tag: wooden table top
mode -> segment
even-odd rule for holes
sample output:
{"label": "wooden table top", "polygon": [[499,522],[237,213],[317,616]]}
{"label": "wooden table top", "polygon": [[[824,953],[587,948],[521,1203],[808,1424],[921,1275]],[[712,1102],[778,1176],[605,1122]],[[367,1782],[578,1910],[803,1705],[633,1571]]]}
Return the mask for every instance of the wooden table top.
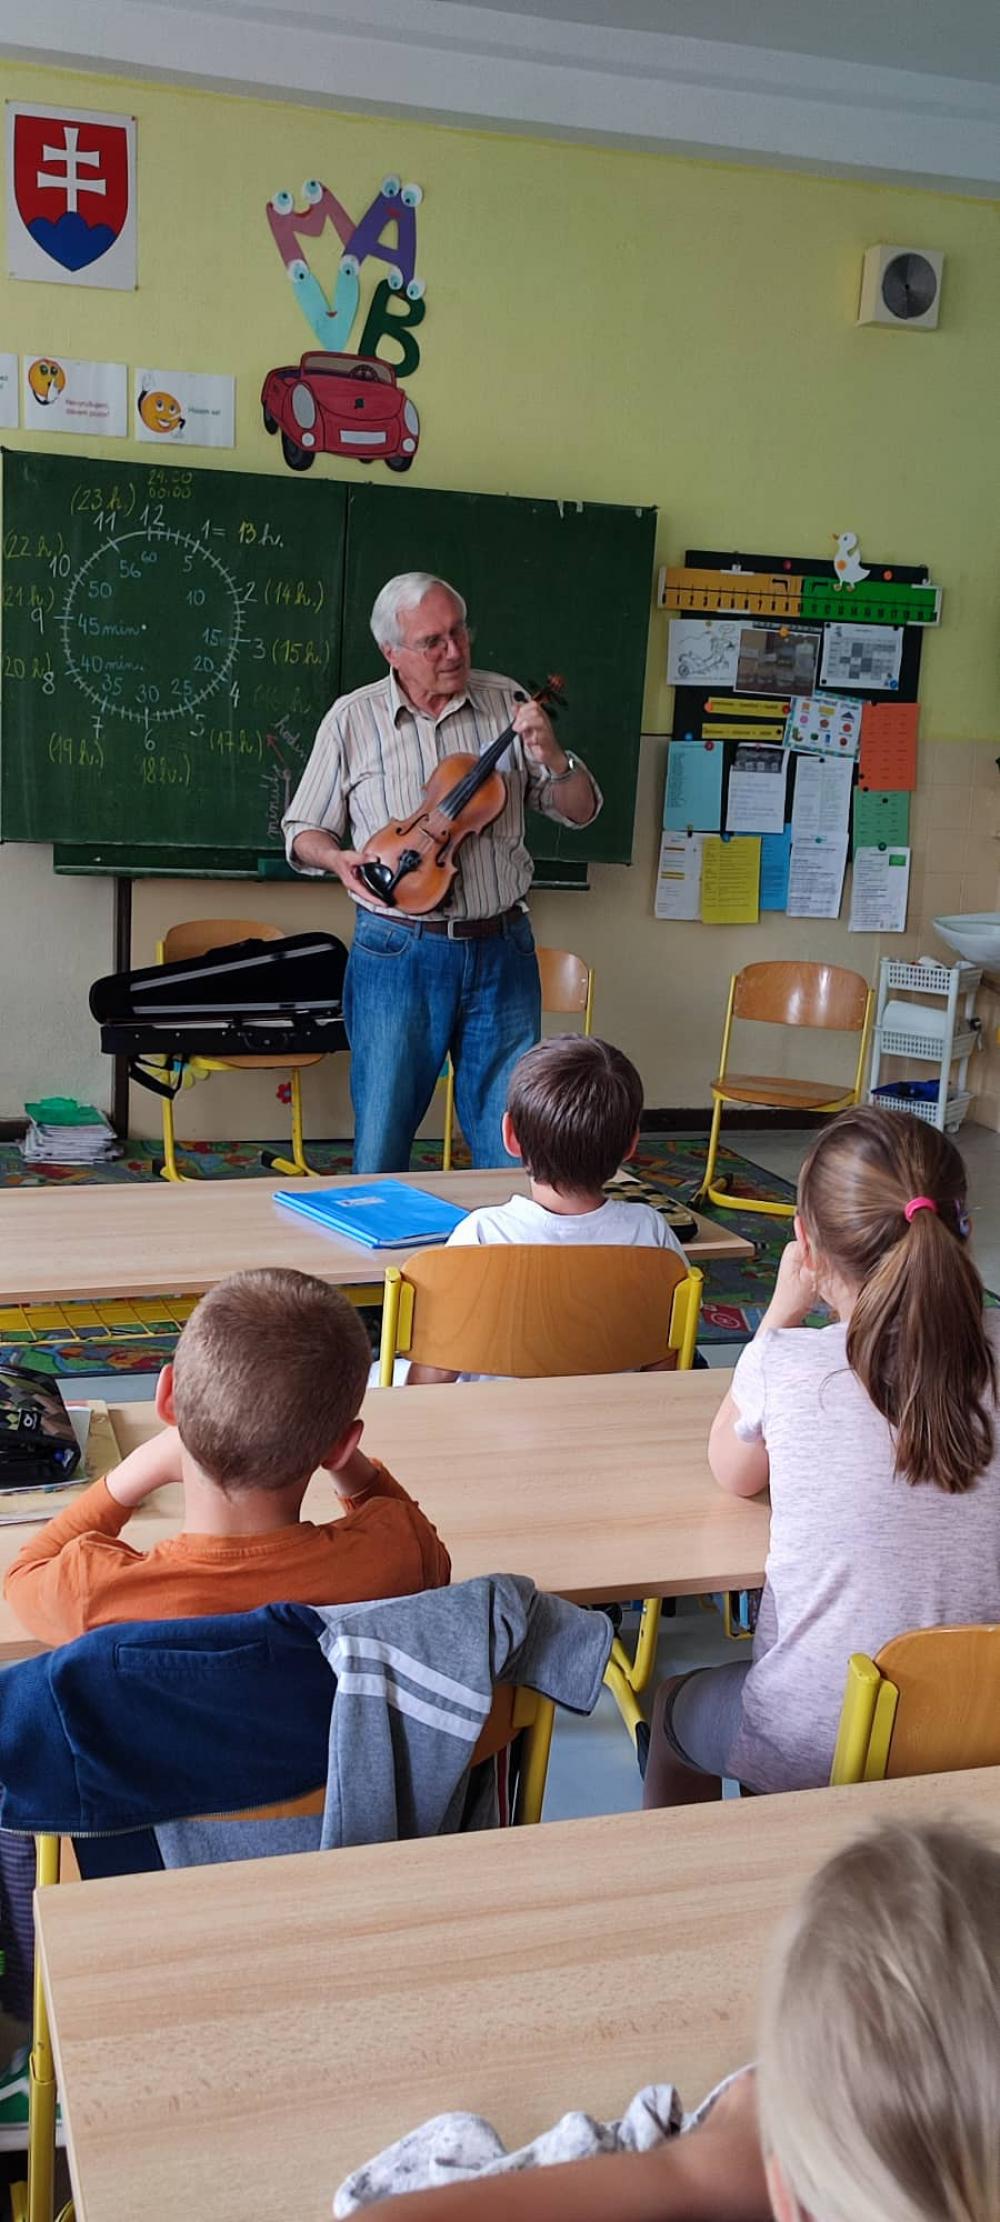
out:
{"label": "wooden table top", "polygon": [[811,1873],[862,1827],[887,1819],[950,1816],[1000,1826],[1000,1769],[702,1807],[55,1887],[39,1894],[39,1929],[78,2222],[119,2222],[122,2215],[209,2215],[217,2222],[284,2213],[299,2222],[326,2222],[343,2175],[429,2116],[456,2107],[485,2115],[514,2148],[576,2106],[610,2118],[645,2081],[674,2080],[689,2105],[752,2055],[760,1971],[775,1926]]}
{"label": "wooden table top", "polygon": [[[364,1407],[366,1449],[381,1458],[419,1501],[450,1549],[455,1582],[498,1570],[528,1574],[537,1586],[583,1602],[753,1587],[762,1581],[769,1536],[769,1500],[735,1498],[718,1489],[708,1469],[706,1447],[712,1419],[732,1376],[716,1369],[678,1375],[657,1373],[369,1391]],[[127,1540],[144,1550],[176,1530],[181,1523],[181,1491],[177,1488],[158,1491],[128,1524]],[[152,1401],[107,1407],[122,1456],[160,1429]],[[0,1597],[0,1663],[34,1652],[7,1602]],[[316,1474],[305,1502],[306,1517],[332,1519],[340,1508],[329,1475]],[[0,1582],[31,1529],[0,1526]]]}
{"label": "wooden table top", "polygon": [[[370,1252],[282,1209],[273,1199],[273,1189],[330,1186],[332,1181],[289,1180],[274,1177],[184,1183],[95,1184],[69,1188],[23,1188],[0,1191],[0,1303],[25,1303],[202,1292],[232,1271],[260,1266],[294,1267],[347,1287],[381,1282],[386,1264],[400,1263],[408,1248]],[[412,1174],[411,1181],[471,1210],[528,1190],[525,1175],[500,1170]],[[753,1245],[731,1231],[699,1218],[698,1238],[687,1247],[692,1261],[752,1256]]]}

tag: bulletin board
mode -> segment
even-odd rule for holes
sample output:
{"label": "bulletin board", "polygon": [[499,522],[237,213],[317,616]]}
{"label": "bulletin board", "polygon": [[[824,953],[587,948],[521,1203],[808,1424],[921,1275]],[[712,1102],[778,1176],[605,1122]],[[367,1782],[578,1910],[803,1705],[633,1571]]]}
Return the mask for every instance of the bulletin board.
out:
{"label": "bulletin board", "polygon": [[839,917],[848,861],[853,863],[850,924],[859,930],[890,931],[905,927],[910,860],[908,799],[915,784],[922,640],[925,627],[939,623],[942,596],[923,565],[880,564],[862,557],[855,534],[842,534],[833,559],[711,549],[688,549],[683,565],[661,572],[657,600],[669,613],[667,676],[675,690],[655,908],[659,917],[718,923],[754,923],[769,910],[795,917]]}

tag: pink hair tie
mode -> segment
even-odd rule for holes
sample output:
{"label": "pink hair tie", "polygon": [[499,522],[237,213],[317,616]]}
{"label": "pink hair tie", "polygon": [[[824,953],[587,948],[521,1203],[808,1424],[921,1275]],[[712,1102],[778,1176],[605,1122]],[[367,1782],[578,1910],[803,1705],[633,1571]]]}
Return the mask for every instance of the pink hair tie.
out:
{"label": "pink hair tie", "polygon": [[903,1208],[904,1216],[908,1224],[912,1223],[915,1214],[921,1210],[926,1209],[937,1215],[938,1208],[936,1203],[932,1198],[921,1195],[909,1200]]}

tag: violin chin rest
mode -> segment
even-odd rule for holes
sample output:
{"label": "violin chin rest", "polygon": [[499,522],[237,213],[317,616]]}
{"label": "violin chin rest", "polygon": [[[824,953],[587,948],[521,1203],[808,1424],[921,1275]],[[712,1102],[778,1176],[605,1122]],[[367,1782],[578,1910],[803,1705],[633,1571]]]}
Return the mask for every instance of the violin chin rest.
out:
{"label": "violin chin rest", "polygon": [[359,866],[359,874],[370,893],[389,907],[395,907],[395,898],[393,890],[394,873],[391,867],[378,859],[371,859]]}

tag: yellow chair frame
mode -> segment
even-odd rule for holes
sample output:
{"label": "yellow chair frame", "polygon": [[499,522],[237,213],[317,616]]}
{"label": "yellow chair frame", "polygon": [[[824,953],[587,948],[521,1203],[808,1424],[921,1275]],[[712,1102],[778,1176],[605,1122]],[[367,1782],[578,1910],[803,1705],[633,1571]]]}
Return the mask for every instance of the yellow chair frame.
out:
{"label": "yellow chair frame", "polygon": [[[570,952],[540,948],[536,951],[541,984],[541,1005],[543,1014],[583,1015],[582,1033],[586,1036],[592,1035],[595,982],[595,971],[582,959]],[[455,1074],[453,1062],[449,1053],[444,1066],[445,1098],[442,1146],[442,1170],[452,1170],[455,1115]]]}
{"label": "yellow chair frame", "polygon": [[850,1658],[830,1781],[835,1786],[1000,1764],[1000,1626],[972,1625],[910,1631],[886,1644],[875,1659],[859,1653]]}
{"label": "yellow chair frame", "polygon": [[[11,2222],[53,2222],[55,2185],[56,2119],[57,2087],[40,1952],[36,1944],[33,1990],[33,2027],[29,2061],[29,2092],[27,2181],[11,2185]],[[50,1833],[36,1836],[36,1888],[41,1889],[59,1882],[60,1838]],[[61,2211],[58,2222],[73,2222],[74,2210],[72,2200]]]}
{"label": "yellow chair frame", "polygon": [[[781,1218],[793,1218],[797,1205],[744,1195],[730,1196],[726,1177],[715,1178],[723,1109],[726,1103],[827,1116],[853,1106],[861,1098],[872,1027],[874,994],[861,977],[842,968],[804,962],[752,964],[731,977],[717,1077],[711,1084],[713,1110],[705,1168],[695,1204],[710,1202],[719,1208],[753,1212]],[[823,1030],[859,1033],[859,1046],[854,1079],[848,1088],[793,1080],[779,1081],[763,1076],[733,1076],[732,1089],[726,1087],[733,1022],[737,1018]],[[777,1008],[782,997],[786,1002],[782,1016]]]}
{"label": "yellow chair frame", "polygon": [[[654,1671],[662,1616],[662,1598],[648,1597],[643,1600],[633,1654],[630,1658],[620,1638],[615,1636],[604,1679],[638,1750],[639,1729],[646,1721],[638,1700],[648,1688]],[[677,1353],[677,1370],[689,1370],[693,1367],[704,1276],[696,1269],[691,1269],[685,1281],[679,1284],[674,1296],[669,1327],[669,1344]]]}
{"label": "yellow chair frame", "polygon": [[[506,1246],[426,1250],[385,1271],[379,1385],[391,1388],[398,1356],[457,1372],[498,1373],[518,1378],[630,1370],[663,1358],[662,1308],[666,1281],[671,1283],[665,1346],[681,1371],[693,1366],[703,1285],[702,1272],[684,1265],[672,1251],[606,1248],[585,1249]],[[635,1742],[643,1715],[638,1701],[653,1674],[662,1608],[660,1597],[645,1598],[633,1655],[616,1635],[604,1679]],[[566,1363],[573,1323],[581,1325],[580,1345]],[[560,1348],[560,1331],[568,1315],[571,1330]]]}
{"label": "yellow chair frame", "polygon": [[[322,1052],[295,1056],[247,1056],[226,1059],[194,1055],[181,1060],[181,1088],[220,1072],[239,1070],[273,1070],[288,1073],[290,1085],[291,1156],[270,1158],[273,1169],[288,1177],[309,1175],[315,1171],[305,1156],[301,1072],[307,1066],[322,1062]],[[172,926],[157,945],[156,962],[163,963],[194,958],[248,938],[271,941],[285,939],[284,930],[270,923],[249,920],[227,919],[185,921]],[[177,1161],[173,1098],[165,1095],[161,1100],[164,1161],[160,1176],[170,1182],[184,1182],[190,1177],[182,1172]]]}

